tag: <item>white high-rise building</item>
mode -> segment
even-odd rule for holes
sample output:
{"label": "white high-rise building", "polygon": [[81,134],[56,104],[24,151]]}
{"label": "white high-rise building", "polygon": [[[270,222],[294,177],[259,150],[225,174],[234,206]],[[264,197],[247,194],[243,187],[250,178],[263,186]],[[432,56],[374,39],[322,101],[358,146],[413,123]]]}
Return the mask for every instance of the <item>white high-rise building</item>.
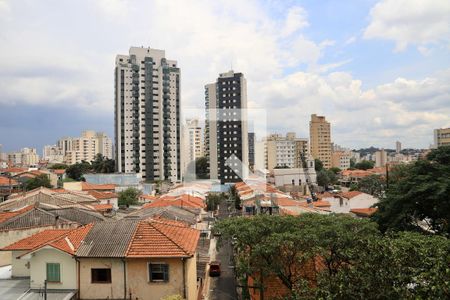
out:
{"label": "white high-rise building", "polygon": [[47,161],[50,163],[63,163],[64,161],[64,154],[62,150],[56,145],[45,145],[43,151],[43,160]]}
{"label": "white high-rise building", "polygon": [[303,167],[302,156],[306,159],[308,158],[308,142],[307,138],[298,138],[294,132],[289,132],[284,136],[277,134],[271,134],[266,139],[266,166],[267,170],[272,171],[276,167],[301,168]]}
{"label": "white high-rise building", "polygon": [[115,73],[115,145],[116,171],[124,173],[139,173],[146,181],[167,180],[175,183],[181,179],[180,130],[180,71],[176,61],[166,59],[164,50],[148,48],[131,47],[128,55],[117,55]]}
{"label": "white high-rise building", "polygon": [[188,142],[187,157],[189,161],[193,161],[198,158],[203,156],[203,146],[202,129],[199,125],[198,119],[187,119],[186,122],[186,131],[187,136],[186,137]]}
{"label": "white high-rise building", "polygon": [[30,166],[34,166],[39,163],[39,156],[35,148],[29,148],[25,147],[27,148],[23,148],[18,152],[16,152],[8,153],[8,162],[14,165]]}
{"label": "white high-rise building", "polygon": [[400,141],[396,141],[396,153],[400,153],[402,149],[402,146]]}

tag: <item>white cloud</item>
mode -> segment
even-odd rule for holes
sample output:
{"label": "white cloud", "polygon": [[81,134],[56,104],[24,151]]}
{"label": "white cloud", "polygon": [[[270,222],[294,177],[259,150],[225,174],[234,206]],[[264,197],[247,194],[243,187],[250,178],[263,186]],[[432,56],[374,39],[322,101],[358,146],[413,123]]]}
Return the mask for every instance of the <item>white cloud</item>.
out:
{"label": "white cloud", "polygon": [[303,8],[299,6],[295,6],[291,8],[290,8],[287,15],[284,26],[281,31],[281,35],[285,37],[290,35],[299,30],[303,29],[303,28],[308,26],[309,24],[307,20],[307,13],[304,8]]}
{"label": "white cloud", "polygon": [[248,82],[249,107],[267,108],[270,113],[268,123],[273,130],[288,131],[296,130],[307,137],[307,126],[311,113],[325,114],[333,123],[333,135],[335,142],[346,146],[375,145],[385,146],[388,133],[402,140],[410,140],[411,146],[426,144],[433,128],[448,125],[450,112],[447,104],[450,71],[436,74],[424,79],[401,78],[372,89],[365,89],[362,81],[347,72],[332,72],[351,61],[347,59],[321,63],[324,52],[334,45],[333,37],[319,41],[311,40],[302,30],[308,23],[306,11],[298,6],[284,11],[287,21],[281,21],[271,15],[270,10],[264,8],[259,1],[220,0],[176,1],[102,1],[91,9],[91,1],[52,2],[54,9],[46,14],[48,7],[43,3],[17,1],[11,11],[14,17],[0,32],[6,38],[0,49],[0,106],[12,109],[11,105],[69,106],[98,114],[113,115],[113,81],[114,55],[127,53],[129,46],[148,46],[165,50],[168,58],[177,60],[181,70],[181,91],[183,108],[204,108],[204,85],[215,80],[220,72],[227,71],[232,63],[234,69],[244,73]]}
{"label": "white cloud", "polygon": [[368,39],[374,39],[372,38],[393,40],[396,44],[395,49],[397,52],[405,50],[409,44],[418,46],[422,54],[428,45],[429,46],[443,42],[443,43],[448,44],[450,40],[450,1],[446,0],[382,0],[373,7],[370,12],[370,23],[364,32],[364,37]]}
{"label": "white cloud", "polygon": [[399,78],[390,83],[383,84],[371,89],[364,89],[362,81],[353,78],[351,74],[344,72],[335,72],[324,76],[310,73],[298,72],[270,83],[264,87],[259,87],[258,99],[261,99],[262,105],[269,108],[271,129],[283,132],[283,128],[296,128],[301,135],[308,137],[307,123],[312,113],[324,114],[332,124],[332,138],[336,143],[350,147],[368,146],[393,147],[393,142],[397,139],[412,147],[426,147],[432,138],[432,129],[450,125],[450,108],[447,104],[450,97],[450,70],[423,79],[418,80]]}

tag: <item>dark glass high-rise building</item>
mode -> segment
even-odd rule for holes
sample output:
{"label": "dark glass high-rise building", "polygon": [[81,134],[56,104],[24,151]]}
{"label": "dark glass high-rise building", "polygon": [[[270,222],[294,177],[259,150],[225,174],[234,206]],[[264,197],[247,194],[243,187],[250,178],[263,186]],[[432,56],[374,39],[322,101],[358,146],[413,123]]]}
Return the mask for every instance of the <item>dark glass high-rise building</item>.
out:
{"label": "dark glass high-rise building", "polygon": [[220,179],[221,183],[242,181],[247,175],[248,165],[248,142],[247,119],[247,93],[246,80],[243,74],[231,71],[220,74],[215,83],[205,85],[206,126],[205,124],[205,141],[206,147],[205,152],[209,163],[210,179]]}

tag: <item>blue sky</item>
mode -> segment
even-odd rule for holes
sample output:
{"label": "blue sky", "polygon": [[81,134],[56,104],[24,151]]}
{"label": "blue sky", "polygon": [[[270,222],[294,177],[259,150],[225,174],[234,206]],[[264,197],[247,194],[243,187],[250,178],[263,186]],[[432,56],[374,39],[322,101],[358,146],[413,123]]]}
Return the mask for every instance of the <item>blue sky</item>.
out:
{"label": "blue sky", "polygon": [[236,0],[158,1],[96,0],[60,1],[0,0],[0,142],[6,151],[27,147],[37,147],[40,153],[43,145],[54,143],[61,136],[77,136],[83,130],[90,129],[107,132],[113,138],[113,72],[115,54],[127,54],[129,46],[148,46],[165,50],[168,58],[177,60],[182,72],[182,107],[203,109],[203,85],[214,81],[219,73],[229,70],[231,63],[235,71],[242,71],[248,79],[249,108],[268,109],[268,131],[282,133],[293,130],[300,136],[308,136],[309,114],[324,114],[332,124],[332,140],[339,145],[352,148],[373,146],[393,148],[397,139],[406,147],[427,147],[432,141],[432,129],[450,126],[450,2],[446,0],[418,0],[240,1]]}

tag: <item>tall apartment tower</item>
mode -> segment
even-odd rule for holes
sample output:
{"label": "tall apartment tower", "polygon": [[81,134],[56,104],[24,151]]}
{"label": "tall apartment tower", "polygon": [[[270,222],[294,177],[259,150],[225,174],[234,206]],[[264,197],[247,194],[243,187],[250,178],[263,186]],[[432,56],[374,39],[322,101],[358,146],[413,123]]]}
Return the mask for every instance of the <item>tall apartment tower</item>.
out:
{"label": "tall apartment tower", "polygon": [[442,128],[440,129],[434,129],[434,143],[433,148],[437,148],[443,146],[449,146],[450,144],[450,128]]}
{"label": "tall apartment tower", "polygon": [[180,71],[176,61],[166,59],[164,50],[148,48],[131,47],[128,55],[117,55],[115,73],[115,147],[116,171],[123,173],[136,173],[141,174],[143,179],[147,181],[165,180],[176,182],[181,179],[180,152]]}
{"label": "tall apartment tower", "polygon": [[326,121],[325,116],[317,116],[316,114],[312,114],[310,124],[310,142],[311,154],[314,159],[319,159],[323,164],[324,168],[330,169],[332,165],[332,157],[331,136],[330,123]]}
{"label": "tall apartment tower", "polygon": [[396,153],[400,153],[402,149],[402,146],[400,141],[396,141]]}
{"label": "tall apartment tower", "polygon": [[242,181],[247,175],[248,165],[248,137],[247,106],[247,92],[246,79],[242,73],[236,73],[232,70],[228,72],[220,74],[216,82],[205,86],[205,102],[206,110],[205,141],[206,147],[205,152],[209,163],[210,179],[220,179],[221,183]]}
{"label": "tall apartment tower", "polygon": [[204,154],[203,147],[204,145],[202,135],[202,128],[199,124],[199,119],[187,119],[186,122],[186,127],[187,149],[187,158],[189,161],[193,161],[198,158],[202,157]]}

